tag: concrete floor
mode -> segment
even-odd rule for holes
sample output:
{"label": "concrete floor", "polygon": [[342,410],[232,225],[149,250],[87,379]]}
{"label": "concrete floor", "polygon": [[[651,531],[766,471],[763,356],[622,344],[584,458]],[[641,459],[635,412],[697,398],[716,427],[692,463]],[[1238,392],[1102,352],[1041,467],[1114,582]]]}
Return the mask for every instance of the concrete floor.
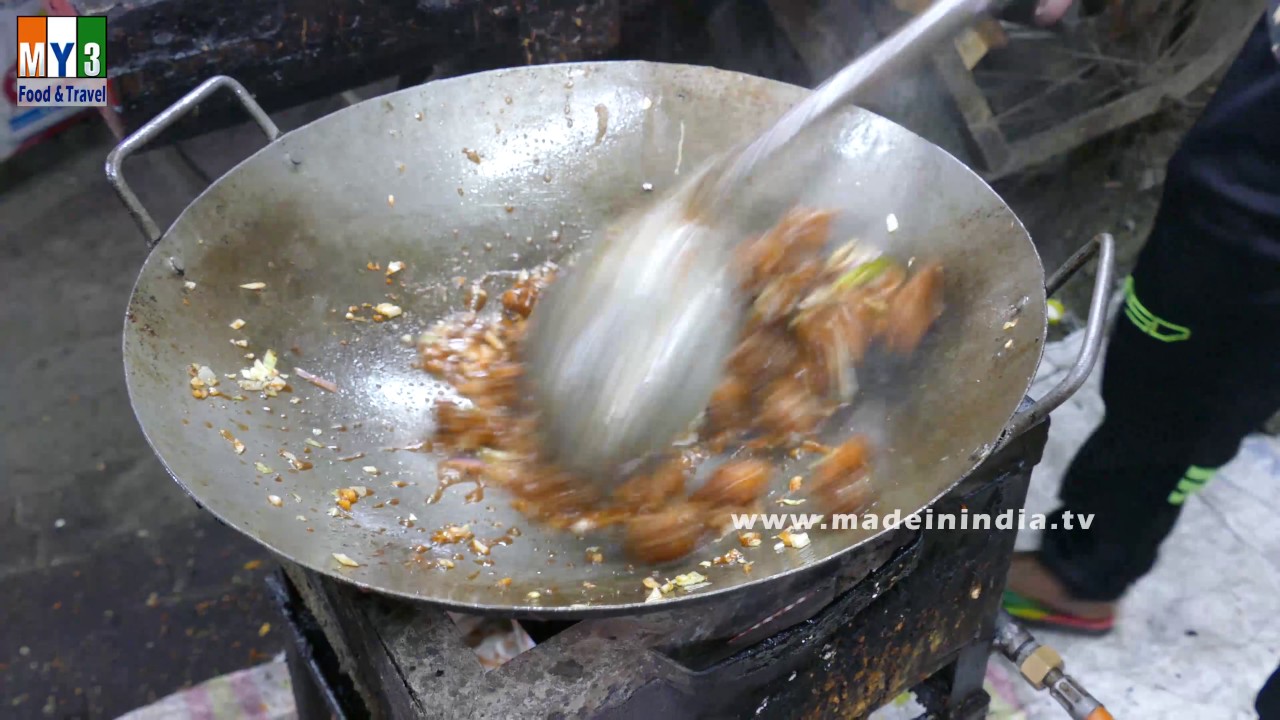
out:
{"label": "concrete floor", "polygon": [[[144,242],[105,181],[101,166],[112,141],[97,123],[76,130],[4,169],[0,211],[0,417],[0,593],[0,717],[110,718],[180,687],[271,657],[282,647],[278,632],[261,630],[275,619],[263,596],[262,575],[271,568],[265,552],[198,509],[167,476],[144,441],[133,418],[124,384],[120,352],[123,311],[136,273],[146,254]],[[171,218],[201,186],[169,150],[137,157],[128,168],[146,202],[163,218]]]}

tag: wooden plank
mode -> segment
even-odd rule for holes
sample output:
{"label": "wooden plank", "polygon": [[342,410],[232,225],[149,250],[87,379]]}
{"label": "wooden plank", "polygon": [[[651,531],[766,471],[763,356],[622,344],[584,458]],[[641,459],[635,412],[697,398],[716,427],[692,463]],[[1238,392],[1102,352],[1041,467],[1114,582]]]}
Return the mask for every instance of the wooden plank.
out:
{"label": "wooden plank", "polygon": [[[973,28],[963,31],[954,42],[957,51],[963,59],[966,68],[972,70],[991,49],[1007,46],[1008,38],[1001,25],[995,18],[985,17],[977,21]],[[905,14],[918,15],[933,4],[934,0],[893,0],[894,6]]]}
{"label": "wooden plank", "polygon": [[1004,166],[995,169],[988,177],[995,179],[1046,161],[1071,150],[1085,143],[1150,115],[1157,110],[1166,99],[1185,97],[1202,85],[1237,54],[1241,46],[1254,27],[1251,22],[1242,32],[1221,37],[1213,48],[1189,63],[1181,70],[1164,81],[1148,87],[1076,117],[1052,129],[1009,144],[1010,156]]}
{"label": "wooden plank", "polygon": [[951,94],[966,125],[970,139],[976,146],[981,156],[980,164],[985,171],[998,172],[1008,164],[1012,154],[1007,140],[996,119],[988,101],[970,71],[972,66],[967,66],[958,55],[950,53],[939,53],[933,60],[934,69]]}

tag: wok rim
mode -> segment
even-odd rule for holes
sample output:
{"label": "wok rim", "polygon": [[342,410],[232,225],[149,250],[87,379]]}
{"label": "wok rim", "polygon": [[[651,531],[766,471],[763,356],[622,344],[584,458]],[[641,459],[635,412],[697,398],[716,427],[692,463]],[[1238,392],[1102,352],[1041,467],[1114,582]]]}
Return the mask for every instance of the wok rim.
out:
{"label": "wok rim", "polygon": [[[430,85],[473,82],[478,78],[529,71],[538,68],[576,69],[620,66],[658,66],[739,78],[811,92],[808,88],[745,73],[695,65],[634,60],[561,63],[495,69],[447,78],[369,98],[320,117],[280,135],[235,164],[192,198],[156,241],[142,263],[127,301],[121,348],[131,412],[153,452],[171,479],[203,510],[210,513],[222,523],[259,544],[278,558],[350,586],[413,603],[426,603],[448,610],[476,615],[531,618],[586,619],[624,615],[635,616],[686,609],[700,603],[721,601],[739,594],[759,592],[773,582],[807,573],[817,573],[859,548],[879,540],[896,529],[880,529],[820,559],[734,585],[708,588],[691,594],[665,596],[661,602],[599,603],[572,605],[547,605],[471,603],[416,594],[356,579],[331,566],[300,560],[254,533],[252,529],[213,509],[172,469],[139,414],[128,347],[131,338],[132,310],[148,266],[171,238],[173,229],[224,180],[279,142],[337,114],[353,111],[368,103],[386,99]],[[1018,415],[1043,361],[1048,324],[1046,315],[1037,335],[1034,364],[1020,392],[1021,399],[991,438],[981,446],[982,452],[969,467],[905,519],[924,512],[952,491],[996,452],[1014,417]],[[1023,222],[997,192],[978,173],[943,148],[887,118],[859,106],[859,110],[888,123],[926,143],[972,177],[1007,211],[1034,258],[1040,289],[1043,293],[1046,276],[1042,258]]]}

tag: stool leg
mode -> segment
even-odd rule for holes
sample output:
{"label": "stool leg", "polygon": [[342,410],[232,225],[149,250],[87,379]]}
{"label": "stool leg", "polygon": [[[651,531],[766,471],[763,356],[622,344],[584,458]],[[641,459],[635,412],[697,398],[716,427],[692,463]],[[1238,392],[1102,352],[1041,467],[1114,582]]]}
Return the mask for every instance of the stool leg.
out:
{"label": "stool leg", "polygon": [[296,644],[290,643],[286,651],[286,660],[290,676],[298,719],[325,718],[330,717],[330,711],[321,692],[307,666],[301,657]]}
{"label": "stool leg", "polygon": [[917,699],[928,711],[924,718],[931,720],[985,720],[991,699],[983,688],[986,669],[990,651],[990,643],[986,641],[977,641],[963,648],[951,663],[913,689]]}

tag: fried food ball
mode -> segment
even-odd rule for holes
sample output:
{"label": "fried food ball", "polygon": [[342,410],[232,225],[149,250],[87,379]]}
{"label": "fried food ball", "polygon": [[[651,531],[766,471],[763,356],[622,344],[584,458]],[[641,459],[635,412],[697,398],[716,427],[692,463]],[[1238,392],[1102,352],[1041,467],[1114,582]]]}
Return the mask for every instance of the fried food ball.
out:
{"label": "fried food ball", "polygon": [[626,523],[624,547],[629,556],[639,562],[650,564],[664,563],[681,558],[693,551],[704,532],[699,510],[692,505],[683,504],[655,512],[638,515]]}
{"label": "fried food ball", "polygon": [[686,470],[683,460],[677,456],[664,462],[651,472],[637,474],[629,478],[616,488],[613,493],[613,499],[627,508],[637,510],[656,510],[673,498],[682,495],[684,491]]}
{"label": "fried food ball", "polygon": [[727,462],[715,470],[705,484],[690,496],[692,501],[706,502],[716,505],[746,505],[757,499],[766,491],[774,469],[772,463],[758,459],[746,459]]}

